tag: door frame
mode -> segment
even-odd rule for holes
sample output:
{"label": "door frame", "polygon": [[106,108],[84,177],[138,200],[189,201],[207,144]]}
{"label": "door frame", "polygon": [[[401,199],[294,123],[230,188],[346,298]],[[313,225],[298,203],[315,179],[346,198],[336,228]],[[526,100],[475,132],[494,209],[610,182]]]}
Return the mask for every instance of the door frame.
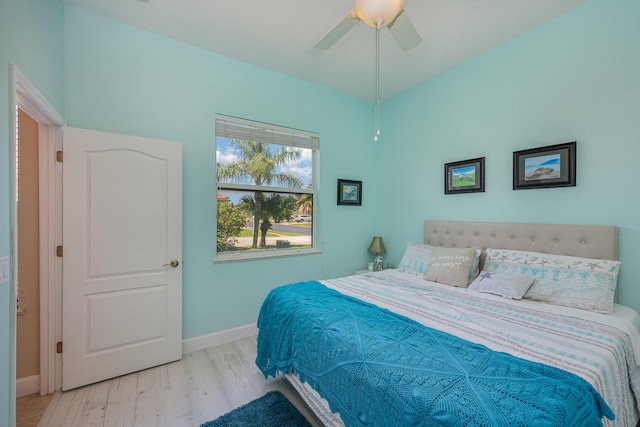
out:
{"label": "door frame", "polygon": [[[56,355],[55,348],[56,339],[61,336],[61,271],[62,261],[54,255],[55,242],[61,242],[61,174],[61,165],[55,162],[55,151],[62,148],[62,133],[61,128],[65,122],[64,118],[13,63],[9,65],[10,94],[10,134],[13,138],[10,142],[10,254],[11,271],[10,282],[10,294],[16,297],[17,251],[16,162],[16,150],[15,143],[18,133],[14,116],[16,108],[20,108],[39,124],[39,158],[40,284],[40,394],[50,394],[60,387],[61,367],[61,358]],[[10,350],[10,368],[11,374],[9,395],[11,400],[15,402],[16,394],[16,305],[11,303],[9,332],[11,337]],[[15,420],[15,403],[10,418]]]}

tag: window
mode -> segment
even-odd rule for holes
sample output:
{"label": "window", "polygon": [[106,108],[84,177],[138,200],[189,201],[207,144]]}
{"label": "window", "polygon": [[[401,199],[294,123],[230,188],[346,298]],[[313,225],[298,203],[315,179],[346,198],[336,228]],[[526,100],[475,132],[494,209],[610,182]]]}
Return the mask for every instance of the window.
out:
{"label": "window", "polygon": [[229,260],[308,253],[314,250],[314,208],[315,196],[313,184],[317,168],[319,143],[318,134],[220,115],[216,115],[217,234],[216,245],[216,260]]}

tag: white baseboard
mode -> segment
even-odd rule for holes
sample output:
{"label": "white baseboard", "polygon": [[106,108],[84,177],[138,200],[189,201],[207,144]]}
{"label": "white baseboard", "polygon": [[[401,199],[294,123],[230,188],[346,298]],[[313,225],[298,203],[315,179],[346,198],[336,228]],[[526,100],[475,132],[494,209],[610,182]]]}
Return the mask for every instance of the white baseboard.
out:
{"label": "white baseboard", "polygon": [[16,398],[18,398],[30,395],[40,393],[40,375],[33,375],[26,377],[20,378],[16,380]]}
{"label": "white baseboard", "polygon": [[256,323],[244,326],[238,327],[215,333],[198,337],[183,340],[183,354],[191,353],[203,349],[250,337],[257,335],[258,331]]}

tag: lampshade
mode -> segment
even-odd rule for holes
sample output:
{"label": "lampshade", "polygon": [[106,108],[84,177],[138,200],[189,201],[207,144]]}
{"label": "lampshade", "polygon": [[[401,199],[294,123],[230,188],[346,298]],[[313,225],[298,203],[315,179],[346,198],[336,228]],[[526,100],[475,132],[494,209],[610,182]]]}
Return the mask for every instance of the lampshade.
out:
{"label": "lampshade", "polygon": [[368,251],[378,253],[384,253],[387,251],[386,250],[382,241],[382,238],[379,236],[374,236],[373,239]]}
{"label": "lampshade", "polygon": [[353,10],[356,16],[367,25],[373,28],[377,28],[376,22],[379,18],[383,20],[380,26],[383,27],[391,23],[403,9],[406,0],[354,0],[354,6]]}

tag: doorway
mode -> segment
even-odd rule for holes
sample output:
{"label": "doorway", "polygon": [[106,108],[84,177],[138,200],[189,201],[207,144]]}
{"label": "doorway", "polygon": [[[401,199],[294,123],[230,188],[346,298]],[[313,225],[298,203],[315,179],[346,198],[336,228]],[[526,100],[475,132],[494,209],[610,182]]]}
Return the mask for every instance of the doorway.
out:
{"label": "doorway", "polygon": [[39,170],[38,123],[19,107],[17,113],[18,136],[16,142],[17,200],[17,275],[13,277],[17,288],[16,349],[16,427],[36,425],[50,402],[52,394],[40,396],[40,249]]}
{"label": "doorway", "polygon": [[17,294],[16,343],[16,398],[39,393],[40,389],[40,300],[39,289],[40,285],[39,208],[38,123],[19,107],[17,113],[16,167],[17,177],[16,201],[17,215],[17,273],[14,277]]}
{"label": "doorway", "polygon": [[[33,391],[46,395],[55,391],[60,362],[55,356],[54,347],[59,324],[54,317],[56,300],[56,277],[60,269],[50,249],[58,237],[59,230],[54,221],[56,215],[55,190],[58,179],[53,161],[55,150],[61,146],[61,127],[65,120],[25,76],[14,65],[10,65],[10,106],[16,117],[11,122],[12,143],[10,157],[11,173],[10,204],[11,226],[10,259],[11,266],[10,291],[17,299],[22,285],[26,286],[22,306],[11,305],[9,334],[13,337],[10,343],[10,370],[15,373],[9,386],[9,397],[15,401],[18,391],[22,394]],[[34,157],[32,168],[25,165],[36,177],[31,190],[25,189],[23,195],[37,188],[36,205],[28,207],[37,225],[36,242],[28,252],[37,252],[34,258],[21,254],[20,245],[24,248],[27,243],[20,243],[18,204],[20,192],[18,188],[19,152],[17,144],[19,120],[28,125],[31,143],[24,153],[29,150]],[[37,332],[30,339],[26,350],[20,349],[20,362],[17,363],[17,326],[27,312],[37,317],[35,321],[31,318],[31,328],[35,325]],[[15,405],[8,415],[11,425],[16,420]],[[29,285],[26,281],[35,282],[36,291],[28,291]],[[19,375],[26,379],[17,387],[16,379]],[[19,265],[27,266],[27,272],[20,273]],[[23,230],[22,235],[29,234],[29,229]],[[23,361],[23,355],[27,355],[29,361]],[[19,283],[21,274],[25,280]],[[32,198],[25,196],[22,201]],[[26,261],[19,259],[26,256]],[[33,292],[38,294],[34,299]]]}

